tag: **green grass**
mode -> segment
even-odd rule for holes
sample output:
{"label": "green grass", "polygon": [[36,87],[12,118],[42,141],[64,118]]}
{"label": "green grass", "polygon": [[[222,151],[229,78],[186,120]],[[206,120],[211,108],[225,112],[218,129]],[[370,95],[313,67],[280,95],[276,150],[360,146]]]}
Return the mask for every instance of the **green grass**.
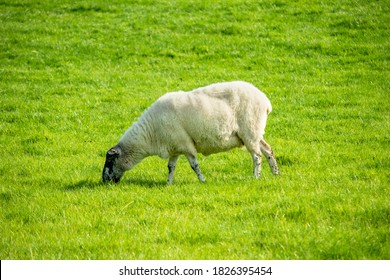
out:
{"label": "green grass", "polygon": [[[0,0],[0,259],[390,259],[390,253],[390,100],[389,93],[390,1],[289,1],[285,0],[189,1],[56,1]],[[264,163],[261,180],[251,178],[252,165],[249,153],[241,149],[198,159],[208,183],[200,184],[184,158],[179,160],[175,185],[165,185],[167,170],[165,161],[156,157],[148,158],[127,174],[120,184],[105,186],[100,183],[105,151],[116,143],[123,133],[152,102],[165,92],[191,89],[215,82],[246,79],[268,94],[274,109],[268,121],[266,138],[275,151],[281,170],[281,176],[273,177]]]}

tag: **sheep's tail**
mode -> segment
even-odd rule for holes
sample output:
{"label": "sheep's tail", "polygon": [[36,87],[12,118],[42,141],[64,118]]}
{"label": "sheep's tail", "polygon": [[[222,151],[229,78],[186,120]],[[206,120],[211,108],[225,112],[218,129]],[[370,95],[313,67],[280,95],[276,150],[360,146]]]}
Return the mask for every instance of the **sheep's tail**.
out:
{"label": "sheep's tail", "polygon": [[272,106],[270,101],[268,99],[267,109],[266,110],[268,116],[272,111]]}
{"label": "sheep's tail", "polygon": [[262,104],[262,109],[260,113],[259,120],[260,124],[259,129],[261,137],[262,139],[265,132],[266,124],[268,115],[272,112],[272,106],[269,100],[266,98],[265,100],[265,104]]}

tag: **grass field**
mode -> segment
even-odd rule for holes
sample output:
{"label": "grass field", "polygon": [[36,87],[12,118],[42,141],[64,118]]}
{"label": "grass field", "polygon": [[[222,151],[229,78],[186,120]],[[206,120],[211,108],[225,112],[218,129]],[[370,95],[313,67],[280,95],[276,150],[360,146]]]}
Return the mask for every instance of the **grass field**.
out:
{"label": "grass field", "polygon": [[[386,0],[290,1],[285,0],[173,1],[98,1],[0,0],[0,259],[390,259],[390,68],[390,2]],[[272,176],[269,167],[264,164],[261,179],[251,178],[252,164],[249,152],[240,149],[207,157],[199,156],[199,163],[208,182],[200,184],[184,157],[179,160],[174,185],[166,185],[167,170],[165,161],[157,157],[149,157],[126,175],[120,184],[107,186],[101,183],[101,174],[107,149],[116,144],[123,133],[154,100],[167,91],[188,90],[215,82],[243,80],[253,83],[268,95],[273,105],[273,112],[268,119],[266,138],[273,148],[281,168],[281,176]]]}

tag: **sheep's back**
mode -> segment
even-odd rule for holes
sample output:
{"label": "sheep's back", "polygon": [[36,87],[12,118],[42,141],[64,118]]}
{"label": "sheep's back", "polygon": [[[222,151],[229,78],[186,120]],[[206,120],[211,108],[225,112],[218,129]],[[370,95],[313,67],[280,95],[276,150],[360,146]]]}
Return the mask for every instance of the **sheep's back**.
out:
{"label": "sheep's back", "polygon": [[204,154],[210,154],[228,150],[234,147],[242,146],[242,141],[239,136],[240,130],[259,129],[258,124],[248,126],[248,122],[253,122],[258,123],[259,117],[262,110],[262,93],[256,88],[250,84],[242,82],[216,84],[189,92],[175,92],[166,94],[156,101],[150,109],[156,117],[156,124],[155,128],[159,136],[163,135],[165,145],[175,146],[175,143],[179,144],[190,141],[194,144],[197,151]]}

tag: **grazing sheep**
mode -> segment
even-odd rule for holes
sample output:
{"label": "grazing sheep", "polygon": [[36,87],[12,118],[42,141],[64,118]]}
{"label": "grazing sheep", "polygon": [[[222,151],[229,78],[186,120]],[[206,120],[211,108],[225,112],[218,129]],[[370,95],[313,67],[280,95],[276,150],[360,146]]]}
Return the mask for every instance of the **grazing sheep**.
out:
{"label": "grazing sheep", "polygon": [[174,92],[163,95],[143,113],[141,117],[127,130],[117,145],[110,149],[107,153],[102,176],[105,183],[111,181],[118,183],[126,170],[130,170],[147,156],[156,155],[168,159],[168,183],[172,183],[177,160],[180,155],[185,155],[200,181],[204,183],[205,179],[197,161],[197,153],[208,155],[229,150],[236,147],[245,146],[251,154],[253,162],[253,174],[257,179],[260,174],[262,157],[261,153],[265,154],[273,174],[279,174],[279,169],[271,148],[263,139],[267,117],[272,109],[271,104],[267,96],[250,83],[238,81],[214,84],[187,92]]}

